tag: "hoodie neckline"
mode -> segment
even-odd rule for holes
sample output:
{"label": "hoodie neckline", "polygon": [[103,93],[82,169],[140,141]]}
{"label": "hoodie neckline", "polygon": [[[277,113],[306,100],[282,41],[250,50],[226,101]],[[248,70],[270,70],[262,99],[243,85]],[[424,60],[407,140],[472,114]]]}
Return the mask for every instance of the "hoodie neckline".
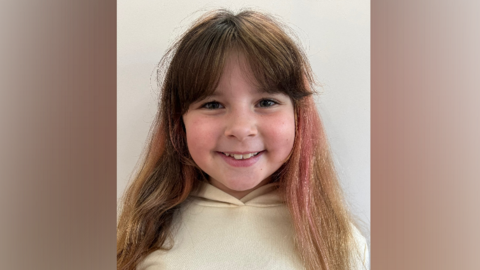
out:
{"label": "hoodie neckline", "polygon": [[281,197],[278,190],[280,184],[276,183],[271,183],[260,187],[252,191],[242,198],[238,199],[233,196],[206,182],[202,182],[202,183],[198,190],[192,192],[190,196],[195,199],[198,204],[215,207],[227,207],[246,206],[263,207],[276,206],[284,204],[284,201]]}

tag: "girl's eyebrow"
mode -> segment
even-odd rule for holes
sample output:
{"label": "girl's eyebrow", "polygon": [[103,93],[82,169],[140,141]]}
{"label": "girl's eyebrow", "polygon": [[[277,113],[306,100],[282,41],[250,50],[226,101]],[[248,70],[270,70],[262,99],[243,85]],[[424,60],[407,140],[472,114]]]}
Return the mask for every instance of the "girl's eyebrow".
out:
{"label": "girl's eyebrow", "polygon": [[201,100],[212,98],[220,97],[223,95],[220,93],[214,92],[214,93],[204,96]]}
{"label": "girl's eyebrow", "polygon": [[[277,90],[272,90],[268,91],[267,89],[259,87],[255,87],[254,91],[253,92],[254,94],[265,95],[263,94],[273,95],[280,94],[283,93]],[[215,90],[212,94],[206,95],[203,98],[199,99],[199,101],[209,99],[213,99],[223,97],[224,95],[221,91],[219,92]]]}
{"label": "girl's eyebrow", "polygon": [[260,94],[262,94],[275,95],[282,94],[282,92],[278,90],[277,89],[268,91],[268,90],[261,88],[263,89],[258,89],[258,91],[256,91]]}

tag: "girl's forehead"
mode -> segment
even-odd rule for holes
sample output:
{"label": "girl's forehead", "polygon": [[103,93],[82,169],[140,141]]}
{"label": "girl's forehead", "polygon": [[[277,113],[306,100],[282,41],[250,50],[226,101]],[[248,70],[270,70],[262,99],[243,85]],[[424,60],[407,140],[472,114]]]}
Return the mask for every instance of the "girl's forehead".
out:
{"label": "girl's forehead", "polygon": [[252,81],[252,83],[256,83],[256,79],[249,64],[244,55],[238,54],[231,54],[225,59],[225,63],[220,79],[220,81],[229,79],[234,78],[239,79],[243,79],[247,81]]}
{"label": "girl's forehead", "polygon": [[228,54],[225,60],[225,64],[217,85],[215,89],[213,94],[220,92],[223,88],[236,87],[247,87],[256,92],[265,92],[261,85],[258,81],[253,72],[250,64],[244,54],[237,52]]}
{"label": "girl's forehead", "polygon": [[249,76],[253,75],[252,69],[249,62],[246,57],[244,53],[237,51],[231,51],[233,52],[229,52],[225,58],[225,63],[223,69],[222,75],[227,72],[231,72],[233,71],[240,72],[245,75]]}

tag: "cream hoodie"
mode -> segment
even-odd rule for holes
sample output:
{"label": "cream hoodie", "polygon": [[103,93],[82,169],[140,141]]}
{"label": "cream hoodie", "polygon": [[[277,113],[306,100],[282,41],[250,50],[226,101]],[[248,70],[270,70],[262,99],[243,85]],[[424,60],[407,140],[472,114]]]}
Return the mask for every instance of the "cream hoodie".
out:
{"label": "cream hoodie", "polygon": [[[274,183],[263,186],[253,191],[240,200],[205,182],[197,192],[192,193],[180,210],[174,220],[174,241],[173,248],[168,251],[156,251],[149,255],[138,265],[137,270],[210,270],[237,269],[241,270],[270,269],[285,270],[304,269],[301,260],[295,250],[293,238],[293,227],[288,209],[281,199],[277,191],[278,185]],[[365,239],[356,231],[357,241],[364,252],[363,256],[363,263],[367,263],[368,258]]]}

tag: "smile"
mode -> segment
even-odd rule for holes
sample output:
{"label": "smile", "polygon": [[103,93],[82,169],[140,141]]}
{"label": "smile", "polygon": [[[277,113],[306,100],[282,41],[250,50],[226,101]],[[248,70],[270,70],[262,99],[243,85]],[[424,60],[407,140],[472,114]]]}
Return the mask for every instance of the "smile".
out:
{"label": "smile", "polygon": [[248,167],[252,166],[258,162],[261,158],[265,152],[265,150],[262,151],[254,152],[247,153],[249,152],[238,152],[234,153],[218,152],[217,153],[227,164],[233,167]]}
{"label": "smile", "polygon": [[235,154],[225,153],[223,152],[221,153],[228,157],[232,157],[237,160],[248,159],[254,156],[258,155],[259,152],[256,152],[244,154]]}

